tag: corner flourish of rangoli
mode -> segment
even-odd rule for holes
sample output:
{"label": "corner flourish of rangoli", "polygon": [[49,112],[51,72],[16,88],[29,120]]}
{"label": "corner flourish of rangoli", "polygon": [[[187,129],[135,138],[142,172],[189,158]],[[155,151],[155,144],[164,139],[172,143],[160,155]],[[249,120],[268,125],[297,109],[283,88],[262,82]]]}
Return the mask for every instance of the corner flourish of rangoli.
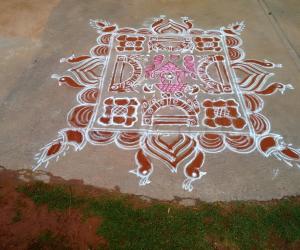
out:
{"label": "corner flourish of rangoli", "polygon": [[295,165],[299,167],[300,151],[285,143],[280,135],[270,132],[271,126],[269,121],[262,113],[264,105],[263,97],[294,88],[289,84],[268,81],[273,74],[267,70],[282,66],[266,60],[245,59],[245,54],[241,47],[242,42],[240,34],[244,28],[244,22],[238,22],[216,30],[204,30],[194,27],[191,20],[184,18],[179,22],[159,16],[147,27],[138,29],[120,26],[101,20],[92,20],[90,25],[98,31],[97,44],[90,50],[89,54],[60,59],[62,63],[69,63],[72,67],[63,75],[52,74],[59,84],[78,89],[77,104],[67,115],[68,126],[58,132],[58,137],[42,148],[36,156],[35,169],[41,166],[47,166],[52,159],[57,159],[66,153],[71,145],[76,152],[82,150],[87,143],[95,145],[106,145],[114,142],[120,149],[135,150],[135,169],[128,171],[138,176],[140,185],[150,184],[150,177],[154,169],[153,159],[158,160],[175,173],[181,165],[185,176],[182,186],[184,190],[193,191],[192,183],[202,178],[207,172],[202,171],[206,153],[218,153],[226,149],[238,153],[246,154],[256,150],[266,157],[273,156],[291,166]]}

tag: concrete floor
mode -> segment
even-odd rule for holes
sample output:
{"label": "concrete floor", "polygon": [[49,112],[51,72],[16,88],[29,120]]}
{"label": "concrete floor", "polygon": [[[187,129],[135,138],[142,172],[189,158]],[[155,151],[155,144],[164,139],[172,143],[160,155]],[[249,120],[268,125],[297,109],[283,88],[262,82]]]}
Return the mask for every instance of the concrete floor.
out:
{"label": "concrete floor", "polygon": [[[163,15],[176,20],[183,16],[190,17],[196,26],[206,29],[217,28],[241,20],[245,20],[246,28],[242,33],[243,45],[247,58],[264,59],[283,64],[283,68],[272,70],[275,74],[272,80],[285,83],[292,83],[295,89],[287,92],[283,95],[279,93],[265,98],[264,114],[270,119],[273,131],[282,135],[285,141],[300,148],[300,128],[299,124],[300,96],[300,5],[298,0],[205,0],[201,1],[183,0],[155,0],[151,1],[137,0],[120,1],[116,0],[86,1],[76,0],[12,0],[0,2],[0,49],[2,57],[0,71],[1,90],[0,95],[0,165],[10,169],[27,169],[32,167],[34,154],[46,143],[54,139],[59,129],[66,127],[66,114],[75,104],[76,90],[64,86],[58,87],[57,82],[49,77],[54,73],[62,73],[67,69],[67,65],[58,63],[60,58],[87,53],[95,43],[96,33],[89,25],[89,19],[104,19],[125,27],[140,27],[146,19]],[[127,174],[134,166],[134,152],[119,149],[113,146],[108,147],[87,145],[81,152],[71,152],[57,162],[52,162],[46,170],[65,179],[82,179],[85,183],[110,189],[117,188],[122,192],[169,200],[179,197],[184,199],[197,198],[207,201],[226,200],[265,200],[300,194],[300,168],[290,168],[274,158],[265,158],[257,152],[245,155],[227,151],[217,154],[207,154],[204,170],[209,173],[195,185],[192,193],[181,190],[182,174],[170,174],[168,169],[159,166],[158,161],[149,185],[140,187],[136,176]]]}

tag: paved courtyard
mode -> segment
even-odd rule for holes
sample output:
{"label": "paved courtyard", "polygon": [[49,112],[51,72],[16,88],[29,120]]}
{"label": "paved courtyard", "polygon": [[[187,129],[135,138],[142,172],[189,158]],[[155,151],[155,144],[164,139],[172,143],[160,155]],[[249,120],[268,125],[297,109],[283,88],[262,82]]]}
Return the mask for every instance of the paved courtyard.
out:
{"label": "paved courtyard", "polygon": [[0,4],[0,49],[2,57],[0,72],[1,87],[0,98],[0,165],[9,169],[38,169],[66,179],[78,179],[90,185],[163,200],[186,199],[186,204],[194,198],[206,201],[251,200],[266,200],[300,194],[300,138],[299,133],[300,83],[300,5],[297,0],[182,1],[178,0],[132,1],[67,1],[20,1],[14,0]]}

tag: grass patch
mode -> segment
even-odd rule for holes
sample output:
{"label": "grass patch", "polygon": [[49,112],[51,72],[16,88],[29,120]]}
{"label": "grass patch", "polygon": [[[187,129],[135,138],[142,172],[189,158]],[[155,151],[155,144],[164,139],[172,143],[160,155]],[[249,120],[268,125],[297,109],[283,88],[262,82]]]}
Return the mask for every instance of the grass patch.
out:
{"label": "grass patch", "polygon": [[20,221],[21,221],[22,217],[21,211],[18,209],[15,211],[15,213],[12,219],[12,223],[16,223]]}
{"label": "grass patch", "polygon": [[28,249],[31,250],[51,249],[62,250],[66,250],[70,249],[66,242],[64,238],[54,235],[52,232],[47,230],[48,231],[43,232],[29,245]]}
{"label": "grass patch", "polygon": [[214,249],[218,247],[226,247],[232,249],[276,249],[276,244],[271,240],[275,238],[280,241],[280,246],[287,248],[300,241],[300,204],[298,199],[286,199],[270,203],[239,202],[223,203],[201,203],[194,207],[187,208],[171,205],[158,203],[147,205],[140,200],[141,206],[135,206],[125,197],[114,197],[104,196],[100,198],[82,197],[72,194],[70,187],[62,186],[54,186],[42,183],[37,183],[23,186],[17,190],[26,194],[38,205],[47,204],[50,209],[62,210],[72,208],[78,208],[86,215],[98,216],[102,218],[102,223],[97,232],[107,240],[110,249]]}
{"label": "grass patch", "polygon": [[20,200],[18,199],[16,202],[16,207],[14,213],[14,215],[11,220],[12,223],[16,223],[22,220],[22,214],[21,209],[22,205]]}
{"label": "grass patch", "polygon": [[46,184],[42,182],[37,182],[33,185],[29,185],[21,186],[17,190],[24,193],[28,196],[38,205],[47,204],[50,210],[64,210],[70,208],[76,208],[84,203],[84,199],[79,197],[75,197],[70,186],[68,191],[66,187],[60,186],[51,186]]}

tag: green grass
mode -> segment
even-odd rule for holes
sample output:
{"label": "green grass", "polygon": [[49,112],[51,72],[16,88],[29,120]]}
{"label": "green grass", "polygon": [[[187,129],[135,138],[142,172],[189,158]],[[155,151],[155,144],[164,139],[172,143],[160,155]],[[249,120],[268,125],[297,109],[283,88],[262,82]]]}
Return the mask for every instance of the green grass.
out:
{"label": "green grass", "polygon": [[70,249],[66,243],[65,239],[64,239],[53,234],[52,232],[47,230],[41,233],[36,240],[35,240],[28,246],[28,250],[32,250],[51,249],[62,250],[66,250]]}
{"label": "green grass", "polygon": [[22,186],[18,188],[18,191],[24,192],[26,194],[38,205],[47,204],[50,209],[65,210],[71,207],[75,208],[80,206],[84,201],[82,198],[73,196],[71,188],[68,190],[66,190],[66,187],[60,186],[51,187],[41,182],[37,182],[32,186]]}
{"label": "green grass", "polygon": [[16,203],[16,207],[14,212],[14,216],[12,218],[12,223],[16,223],[22,220],[22,216],[21,207],[22,205],[19,199],[18,199]]}
{"label": "green grass", "polygon": [[40,183],[30,184],[18,189],[27,195],[37,204],[47,204],[49,209],[62,210],[70,208],[78,208],[87,216],[99,216],[103,221],[97,232],[107,240],[110,249],[213,249],[217,245],[234,249],[276,249],[277,244],[274,239],[287,248],[300,241],[300,202],[296,199],[286,199],[270,203],[239,202],[223,203],[199,203],[196,207],[188,208],[158,203],[147,205],[140,200],[141,206],[133,206],[131,201],[125,196],[116,197],[104,196],[100,198],[82,197],[73,195],[70,188],[63,186],[52,186]]}
{"label": "green grass", "polygon": [[21,221],[22,217],[21,211],[18,209],[15,211],[15,214],[13,218],[12,219],[12,223],[16,223],[20,221]]}

